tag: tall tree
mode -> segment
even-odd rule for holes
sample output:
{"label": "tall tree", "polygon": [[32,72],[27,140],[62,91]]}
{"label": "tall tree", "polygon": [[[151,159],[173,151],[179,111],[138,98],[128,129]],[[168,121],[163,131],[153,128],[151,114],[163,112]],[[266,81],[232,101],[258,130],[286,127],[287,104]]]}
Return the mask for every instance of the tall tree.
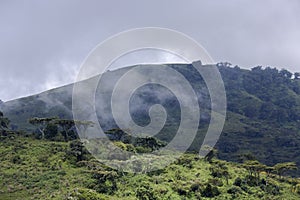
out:
{"label": "tall tree", "polygon": [[29,123],[37,127],[37,128],[41,134],[42,135],[42,139],[46,138],[45,137],[45,131],[48,124],[54,120],[58,118],[54,117],[48,118],[41,118],[35,117],[30,119],[29,118]]}
{"label": "tall tree", "polygon": [[89,127],[93,127],[93,126],[95,123],[91,121],[80,121],[76,120],[75,123],[78,129],[81,131],[82,135],[83,138],[87,138],[88,137],[87,135],[87,131]]}
{"label": "tall tree", "polygon": [[70,138],[71,136],[73,140],[77,138],[77,136],[74,129],[75,129],[75,125],[74,120],[64,119],[57,119],[53,122],[57,125],[62,129],[62,133],[65,139],[65,141],[69,140]]}
{"label": "tall tree", "polygon": [[265,170],[267,166],[260,163],[259,161],[255,160],[247,160],[249,161],[244,161],[246,162],[242,165],[248,170],[250,176],[251,176],[255,175],[254,176],[258,181],[260,178],[260,173]]}
{"label": "tall tree", "polygon": [[3,113],[0,111],[0,130],[8,129],[9,123],[10,122],[8,118],[5,118]]}
{"label": "tall tree", "polygon": [[285,162],[283,163],[279,163],[274,166],[275,171],[276,171],[280,178],[281,177],[282,177],[285,172],[292,170],[297,170],[298,168],[296,164],[297,163],[291,162]]}
{"label": "tall tree", "polygon": [[50,139],[50,140],[54,138],[58,133],[58,126],[56,124],[52,123],[48,123],[46,127],[44,133],[45,131],[45,139]]}

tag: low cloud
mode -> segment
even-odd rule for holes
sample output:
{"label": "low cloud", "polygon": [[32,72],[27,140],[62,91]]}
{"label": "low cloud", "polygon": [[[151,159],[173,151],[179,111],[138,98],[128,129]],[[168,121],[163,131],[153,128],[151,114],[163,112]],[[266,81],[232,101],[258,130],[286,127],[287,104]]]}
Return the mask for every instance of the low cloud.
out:
{"label": "low cloud", "polygon": [[245,68],[249,68],[259,65],[286,68],[292,71],[300,71],[300,36],[300,2],[296,0],[285,1],[281,0],[251,0],[239,1],[235,0],[221,1],[204,1],[193,0],[186,2],[177,0],[167,1],[156,0],[144,2],[136,0],[120,1],[115,0],[109,1],[91,1],[87,2],[79,1],[57,1],[0,1],[0,98],[5,101],[35,93],[72,82],[83,60],[96,45],[112,35],[131,28],[154,26],[174,29],[189,35],[205,47],[216,62],[227,61]]}

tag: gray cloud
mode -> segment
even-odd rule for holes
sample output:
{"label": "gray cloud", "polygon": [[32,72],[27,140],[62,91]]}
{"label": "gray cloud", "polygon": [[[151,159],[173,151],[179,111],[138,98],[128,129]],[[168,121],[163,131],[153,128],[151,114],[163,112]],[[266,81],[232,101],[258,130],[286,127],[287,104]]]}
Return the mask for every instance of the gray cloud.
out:
{"label": "gray cloud", "polygon": [[205,1],[193,0],[186,2],[176,0],[162,1],[158,0],[146,1],[133,0],[121,1],[114,0],[108,1],[19,1],[4,0],[0,2],[0,99],[7,100],[39,92],[74,81],[76,72],[86,56],[97,44],[113,34],[132,28],[151,26],[165,27],[180,31],[192,37],[205,47],[216,61],[229,61],[242,67],[248,68],[258,65],[268,65],[295,71],[300,71],[300,2],[296,0],[287,1],[283,0],[251,0]]}

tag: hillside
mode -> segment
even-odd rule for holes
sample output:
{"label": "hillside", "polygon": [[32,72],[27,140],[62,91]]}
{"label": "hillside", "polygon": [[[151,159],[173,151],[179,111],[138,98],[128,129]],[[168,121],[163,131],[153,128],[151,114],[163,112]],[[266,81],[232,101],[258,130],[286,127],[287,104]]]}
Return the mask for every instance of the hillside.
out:
{"label": "hillside", "polygon": [[[219,160],[212,157],[200,158],[196,155],[186,154],[176,162],[161,170],[147,173],[127,173],[114,170],[104,166],[92,158],[77,140],[66,142],[58,142],[46,140],[38,140],[31,137],[25,137],[17,133],[4,134],[0,131],[1,135],[0,140],[0,200],[43,199],[95,200],[102,199],[154,199],[245,199],[249,200],[262,199],[278,200],[283,199],[295,200],[300,198],[300,180],[282,176],[272,173],[263,172],[269,168],[261,168],[262,165],[247,163],[242,165]],[[257,176],[255,166],[259,166],[259,171]]]}
{"label": "hillside", "polygon": [[[268,67],[264,69],[260,67],[256,67],[251,70],[247,70],[231,66],[226,63],[220,63],[218,66],[226,87],[228,110],[225,126],[217,146],[219,159],[241,162],[241,155],[252,154],[261,162],[268,165],[275,165],[276,163],[294,161],[300,166],[300,136],[299,132],[300,108],[300,80],[297,73],[293,79],[293,74],[287,71]],[[63,87],[47,91],[37,95],[6,102],[0,108],[11,121],[13,129],[23,129],[31,132],[35,129],[28,123],[28,119],[32,117],[46,117],[57,116],[61,118],[71,118],[72,84]],[[171,139],[180,119],[180,111],[178,102],[174,96],[158,86],[144,86],[132,98],[131,106],[135,106],[132,112],[133,119],[142,126],[150,122],[146,110],[152,105],[158,103],[163,105],[169,113],[166,126],[157,137],[165,142]],[[198,97],[200,106],[203,110],[201,117],[198,135],[191,147],[190,151],[198,150],[209,121],[210,100],[208,92],[202,79],[191,65],[181,64],[170,64],[171,67],[181,73],[190,82]],[[103,81],[107,86],[105,90],[97,90],[96,97],[98,104],[96,105],[98,117],[106,130],[116,128],[110,109],[105,103],[110,96],[114,83],[131,68],[129,67],[103,74]],[[93,82],[97,78],[93,78],[87,81]]]}

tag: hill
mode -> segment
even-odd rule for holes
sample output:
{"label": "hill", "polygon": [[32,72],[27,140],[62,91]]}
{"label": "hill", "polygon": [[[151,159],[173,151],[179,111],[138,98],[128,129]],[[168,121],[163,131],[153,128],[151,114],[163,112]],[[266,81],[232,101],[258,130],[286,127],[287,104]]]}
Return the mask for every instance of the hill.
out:
{"label": "hill", "polygon": [[[80,141],[74,140],[67,142],[58,142],[46,140],[39,140],[17,133],[4,134],[0,131],[1,135],[0,140],[0,199],[5,200],[16,199],[78,199],[87,200],[110,199],[190,199],[245,199],[249,200],[262,199],[284,199],[295,200],[300,198],[300,180],[278,175],[273,171],[268,171],[267,167],[255,161],[249,161],[243,165],[219,160],[211,156],[203,158],[193,154],[185,154],[176,162],[161,170],[144,173],[127,173],[111,169],[103,165],[93,158],[83,147]],[[119,141],[117,145],[126,145]]]}
{"label": "hill", "polygon": [[[241,156],[252,154],[261,162],[268,165],[275,165],[276,163],[293,161],[300,165],[300,136],[299,132],[300,108],[300,81],[298,73],[293,74],[286,70],[280,70],[268,67],[264,69],[258,66],[250,70],[241,69],[237,66],[232,66],[227,63],[218,63],[218,67],[224,81],[227,97],[228,111],[224,129],[216,147],[219,151],[218,158],[230,161],[242,162]],[[48,117],[57,116],[61,118],[72,118],[71,106],[73,85],[69,85],[48,91],[37,95],[6,102],[0,108],[11,121],[13,129],[23,129],[27,131],[35,130],[28,122],[28,118],[35,117]],[[140,125],[145,125],[149,123],[148,108],[154,104],[161,104],[166,108],[168,115],[166,126],[156,137],[167,142],[172,138],[180,120],[180,113],[179,104],[175,97],[165,89],[155,85],[142,87],[132,98],[131,102],[133,119]],[[198,135],[189,150],[193,152],[198,150],[210,119],[210,100],[208,91],[202,79],[192,65],[186,64],[171,64],[168,65],[183,75],[190,83],[194,89],[199,99],[199,103],[202,109]],[[131,68],[129,67],[104,73],[102,77],[107,87],[103,90],[98,89],[96,93],[97,105],[97,114],[103,126],[107,130],[117,128],[112,116],[110,107],[104,103],[110,98],[114,83]],[[98,78],[96,77],[86,81],[94,82]]]}

